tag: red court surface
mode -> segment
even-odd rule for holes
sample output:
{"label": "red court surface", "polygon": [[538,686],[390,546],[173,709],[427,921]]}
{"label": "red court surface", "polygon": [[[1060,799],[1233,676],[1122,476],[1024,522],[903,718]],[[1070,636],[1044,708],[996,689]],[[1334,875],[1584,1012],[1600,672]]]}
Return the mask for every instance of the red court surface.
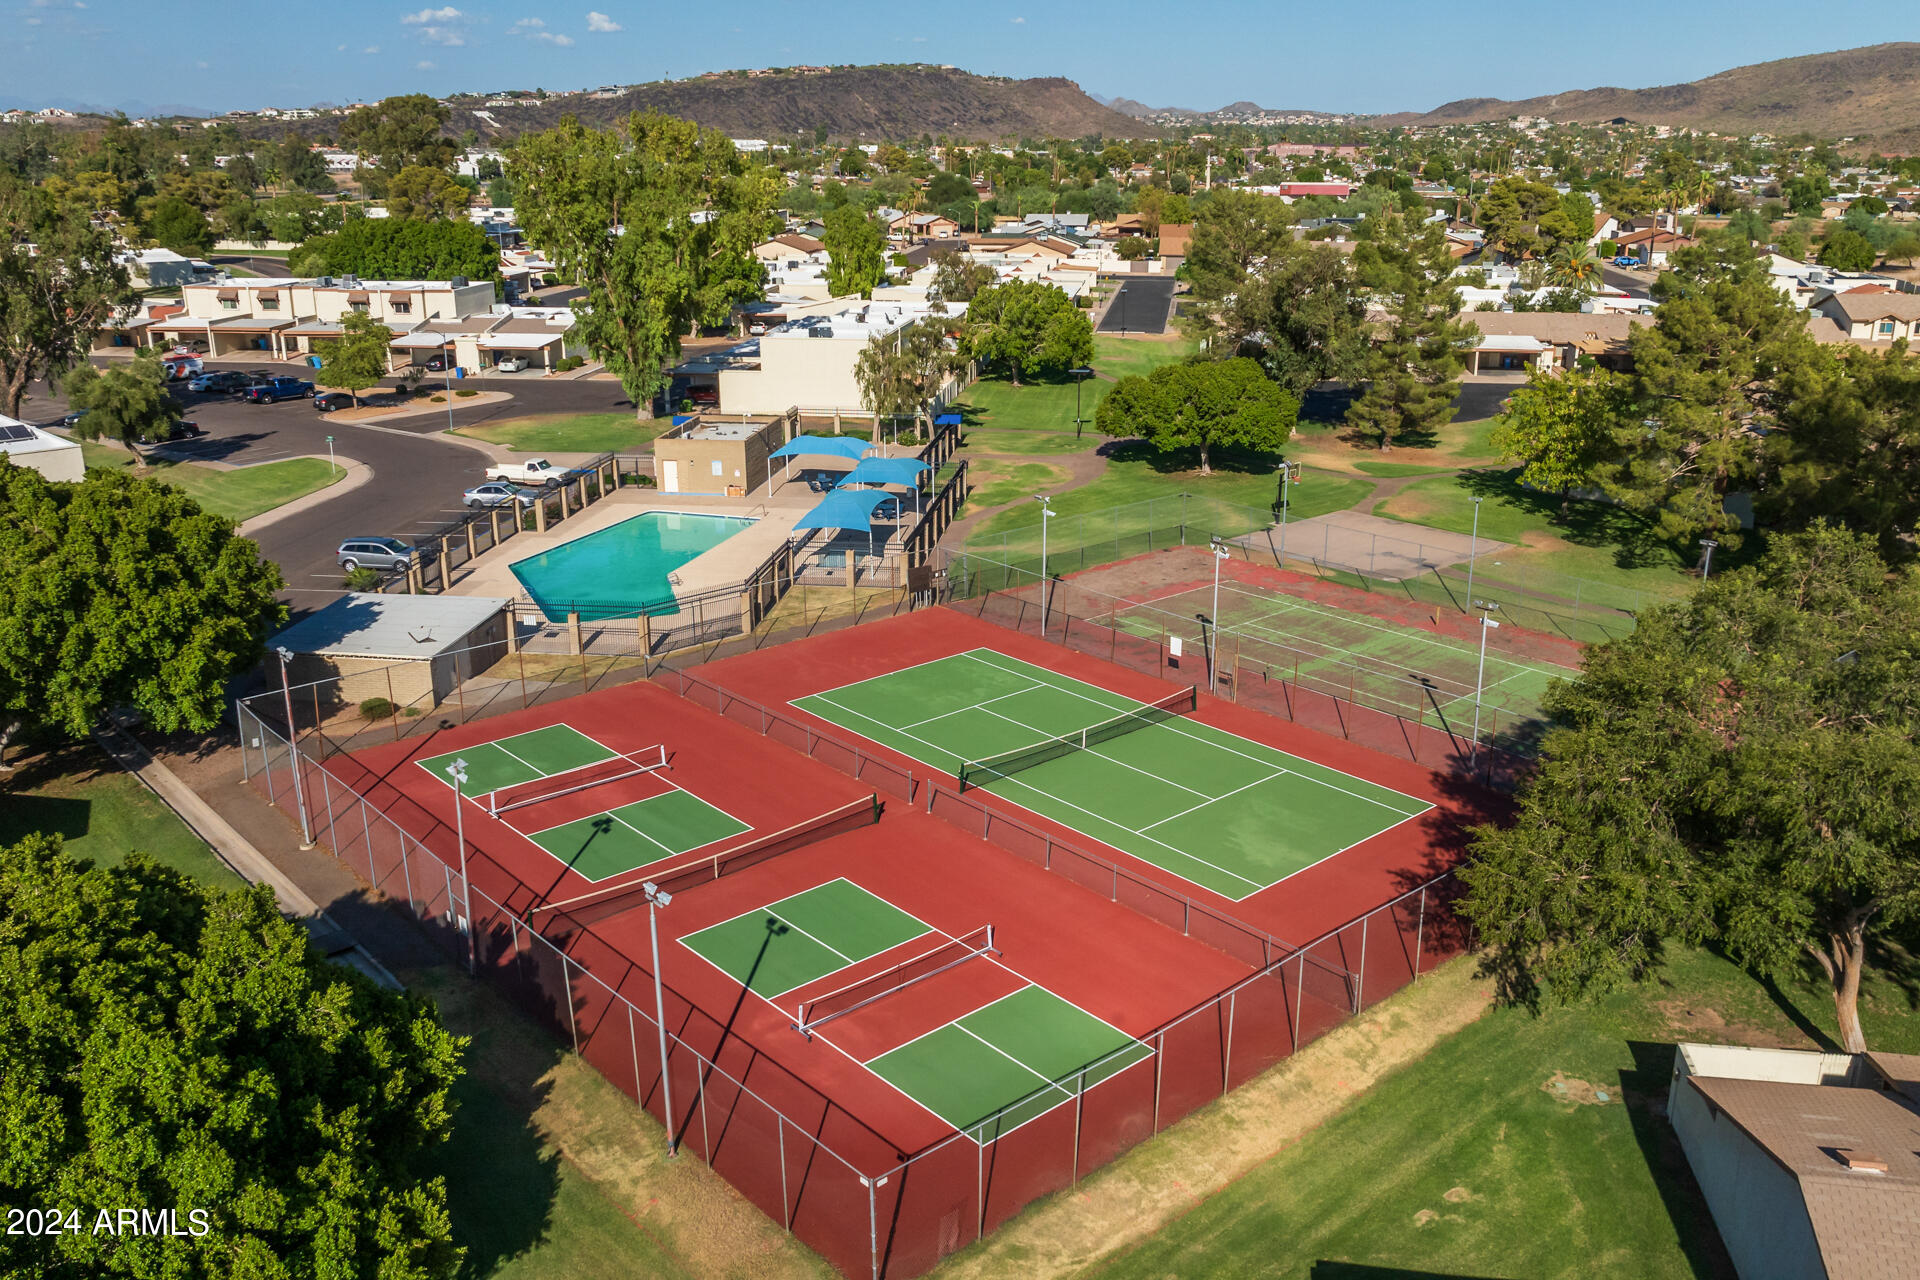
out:
{"label": "red court surface", "polygon": [[[1300,946],[1447,870],[1463,855],[1466,827],[1501,817],[1508,802],[1457,778],[1201,693],[1195,719],[1433,803],[1435,809],[1237,903],[996,796],[989,802],[1135,872]],[[829,737],[848,739],[851,732],[789,705],[789,700],[983,646],[1149,703],[1173,691],[1178,686],[946,608],[936,608],[706,664],[691,674],[814,726]],[[868,753],[927,775],[928,767],[862,739]],[[1204,666],[1195,658],[1193,683],[1204,682]]]}

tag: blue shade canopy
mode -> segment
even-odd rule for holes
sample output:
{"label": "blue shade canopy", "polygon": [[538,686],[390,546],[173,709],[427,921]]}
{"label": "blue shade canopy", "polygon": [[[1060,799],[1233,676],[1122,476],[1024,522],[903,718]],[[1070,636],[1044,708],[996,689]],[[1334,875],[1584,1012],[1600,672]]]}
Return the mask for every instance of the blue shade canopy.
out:
{"label": "blue shade canopy", "polygon": [[962,425],[962,415],[954,412],[937,416],[933,420],[934,426],[955,426]]}
{"label": "blue shade canopy", "polygon": [[770,453],[769,457],[826,456],[835,456],[858,460],[871,446],[867,441],[854,437],[841,436],[835,437],[801,435]]}
{"label": "blue shade canopy", "polygon": [[882,504],[893,501],[892,496],[882,491],[837,488],[793,526],[795,530],[824,529],[870,529],[873,511]]}
{"label": "blue shade canopy", "polygon": [[838,479],[840,484],[893,484],[917,488],[919,474],[932,469],[928,464],[917,459],[869,457],[861,460],[854,469]]}

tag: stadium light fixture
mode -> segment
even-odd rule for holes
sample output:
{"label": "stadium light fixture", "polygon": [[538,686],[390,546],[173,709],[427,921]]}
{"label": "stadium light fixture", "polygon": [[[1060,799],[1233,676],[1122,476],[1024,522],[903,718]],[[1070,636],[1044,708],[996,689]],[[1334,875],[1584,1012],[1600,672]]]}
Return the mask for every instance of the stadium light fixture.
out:
{"label": "stadium light fixture", "polygon": [[1473,605],[1483,611],[1476,687],[1475,709],[1472,744],[1474,753],[1478,755],[1481,709],[1484,686],[1484,670],[1488,633],[1501,625],[1490,615],[1500,607],[1496,602],[1474,600]]}
{"label": "stadium light fixture", "polygon": [[1719,545],[1716,540],[1709,538],[1700,539],[1698,544],[1704,548],[1704,555],[1702,563],[1702,583],[1707,582],[1710,573],[1711,557],[1714,549]]}
{"label": "stadium light fixture", "polygon": [[641,886],[648,908],[656,1012],[655,1016],[660,1060],[663,1115],[667,1132],[667,1155],[669,1159],[677,1155],[677,1148],[668,1059],[668,1050],[664,1019],[664,1005],[657,923],[657,910],[671,905],[672,895],[652,881],[646,881]]}
{"label": "stadium light fixture", "polygon": [[1051,507],[1049,495],[1034,495],[1034,500],[1041,505],[1042,517],[1042,550],[1041,554],[1042,600],[1042,635],[1045,635],[1048,620],[1050,613],[1050,577],[1048,571],[1047,526],[1049,521],[1055,513]]}
{"label": "stadium light fixture", "polygon": [[1287,528],[1290,500],[1289,485],[1299,482],[1302,464],[1298,462],[1283,462],[1279,466],[1278,471],[1280,482],[1280,498],[1282,510],[1281,535],[1277,567],[1284,567]]}
{"label": "stadium light fixture", "polygon": [[1213,587],[1212,609],[1209,617],[1210,639],[1207,652],[1208,659],[1209,693],[1217,690],[1217,651],[1219,628],[1219,595],[1221,564],[1231,556],[1230,546],[1218,535],[1211,538],[1210,549],[1215,560]]}
{"label": "stadium light fixture", "polygon": [[470,975],[477,971],[476,945],[471,922],[470,887],[468,876],[467,843],[464,837],[464,809],[461,803],[468,779],[467,762],[462,758],[457,758],[444,770],[453,782],[457,844],[459,852],[459,870],[461,878],[461,902],[460,913],[456,918],[458,926],[467,939],[467,958]]}
{"label": "stadium light fixture", "polygon": [[286,646],[275,646],[275,653],[279,660],[281,669],[284,705],[287,719],[288,738],[297,808],[302,834],[301,849],[311,849],[315,843],[304,795],[298,743],[298,737],[290,691],[289,667],[294,654]]}

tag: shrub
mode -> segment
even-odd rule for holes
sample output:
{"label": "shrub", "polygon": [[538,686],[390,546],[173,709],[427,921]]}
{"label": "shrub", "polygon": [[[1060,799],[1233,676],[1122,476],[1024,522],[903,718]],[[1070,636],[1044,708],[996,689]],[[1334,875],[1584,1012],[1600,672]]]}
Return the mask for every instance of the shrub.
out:
{"label": "shrub", "polygon": [[408,707],[401,713],[408,718],[414,718],[419,717],[422,713],[422,709],[418,707]]}
{"label": "shrub", "polygon": [[553,286],[559,283],[557,275],[550,273],[545,273],[541,278],[543,287]]}
{"label": "shrub", "polygon": [[363,718],[369,722],[392,718],[398,709],[387,698],[377,696],[366,699],[359,704],[359,711]]}
{"label": "shrub", "polygon": [[378,570],[365,566],[357,566],[345,575],[344,583],[346,590],[358,592],[369,592],[377,589],[381,582],[381,575]]}
{"label": "shrub", "polygon": [[474,396],[480,393],[476,390],[470,389],[460,389],[454,392],[456,397],[462,398]]}
{"label": "shrub", "polygon": [[636,481],[640,488],[651,488],[656,487],[657,482],[654,476],[647,474],[637,474]]}
{"label": "shrub", "polygon": [[430,403],[444,403],[447,397],[444,394],[436,393],[429,397]]}
{"label": "shrub", "polygon": [[555,364],[556,371],[563,372],[571,371],[582,367],[585,362],[584,358],[577,355],[564,357]]}

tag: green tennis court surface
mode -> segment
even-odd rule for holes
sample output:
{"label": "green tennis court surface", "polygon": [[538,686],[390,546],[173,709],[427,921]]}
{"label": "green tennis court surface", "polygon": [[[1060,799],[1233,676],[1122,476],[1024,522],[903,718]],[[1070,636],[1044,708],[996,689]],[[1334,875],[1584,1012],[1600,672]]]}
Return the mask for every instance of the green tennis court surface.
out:
{"label": "green tennis court surface", "polygon": [[926,924],[846,879],[837,879],[682,937],[681,943],[760,996],[771,998],[803,986],[932,931]]}
{"label": "green tennis court surface", "polygon": [[[983,784],[986,789],[1232,900],[1241,900],[1433,807],[1426,802],[1190,719],[1175,717]],[[793,705],[952,775],[971,762],[1078,732],[1145,704],[989,649],[978,649],[794,700]]]}
{"label": "green tennis court surface", "polygon": [[482,796],[502,788],[560,774],[615,758],[619,754],[569,725],[555,724],[415,762],[443,785],[453,785],[445,769],[457,760],[465,760],[468,774],[461,794],[470,797]]}
{"label": "green tennis court surface", "polygon": [[[1223,583],[1219,593],[1222,672],[1233,667],[1264,669],[1274,678],[1293,678],[1343,697],[1351,693],[1374,706],[1387,705],[1409,716],[1438,714],[1443,723],[1471,717],[1479,671],[1479,645],[1370,616],[1319,605],[1281,592]],[[1516,658],[1488,649],[1481,701],[1502,719],[1540,719],[1542,698],[1552,678],[1571,678],[1576,672],[1552,663]],[[1198,587],[1119,611],[1113,623],[1122,632],[1149,638],[1178,634],[1196,654],[1202,653],[1202,615],[1213,615],[1211,587]]]}
{"label": "green tennis court surface", "polygon": [[678,788],[610,810],[539,831],[525,833],[530,840],[588,880],[599,881],[750,830],[748,825],[685,790]]}
{"label": "green tennis court surface", "polygon": [[1042,987],[1029,985],[866,1062],[866,1067],[983,1145],[1062,1104],[1085,1089],[1152,1055],[1149,1047]]}

